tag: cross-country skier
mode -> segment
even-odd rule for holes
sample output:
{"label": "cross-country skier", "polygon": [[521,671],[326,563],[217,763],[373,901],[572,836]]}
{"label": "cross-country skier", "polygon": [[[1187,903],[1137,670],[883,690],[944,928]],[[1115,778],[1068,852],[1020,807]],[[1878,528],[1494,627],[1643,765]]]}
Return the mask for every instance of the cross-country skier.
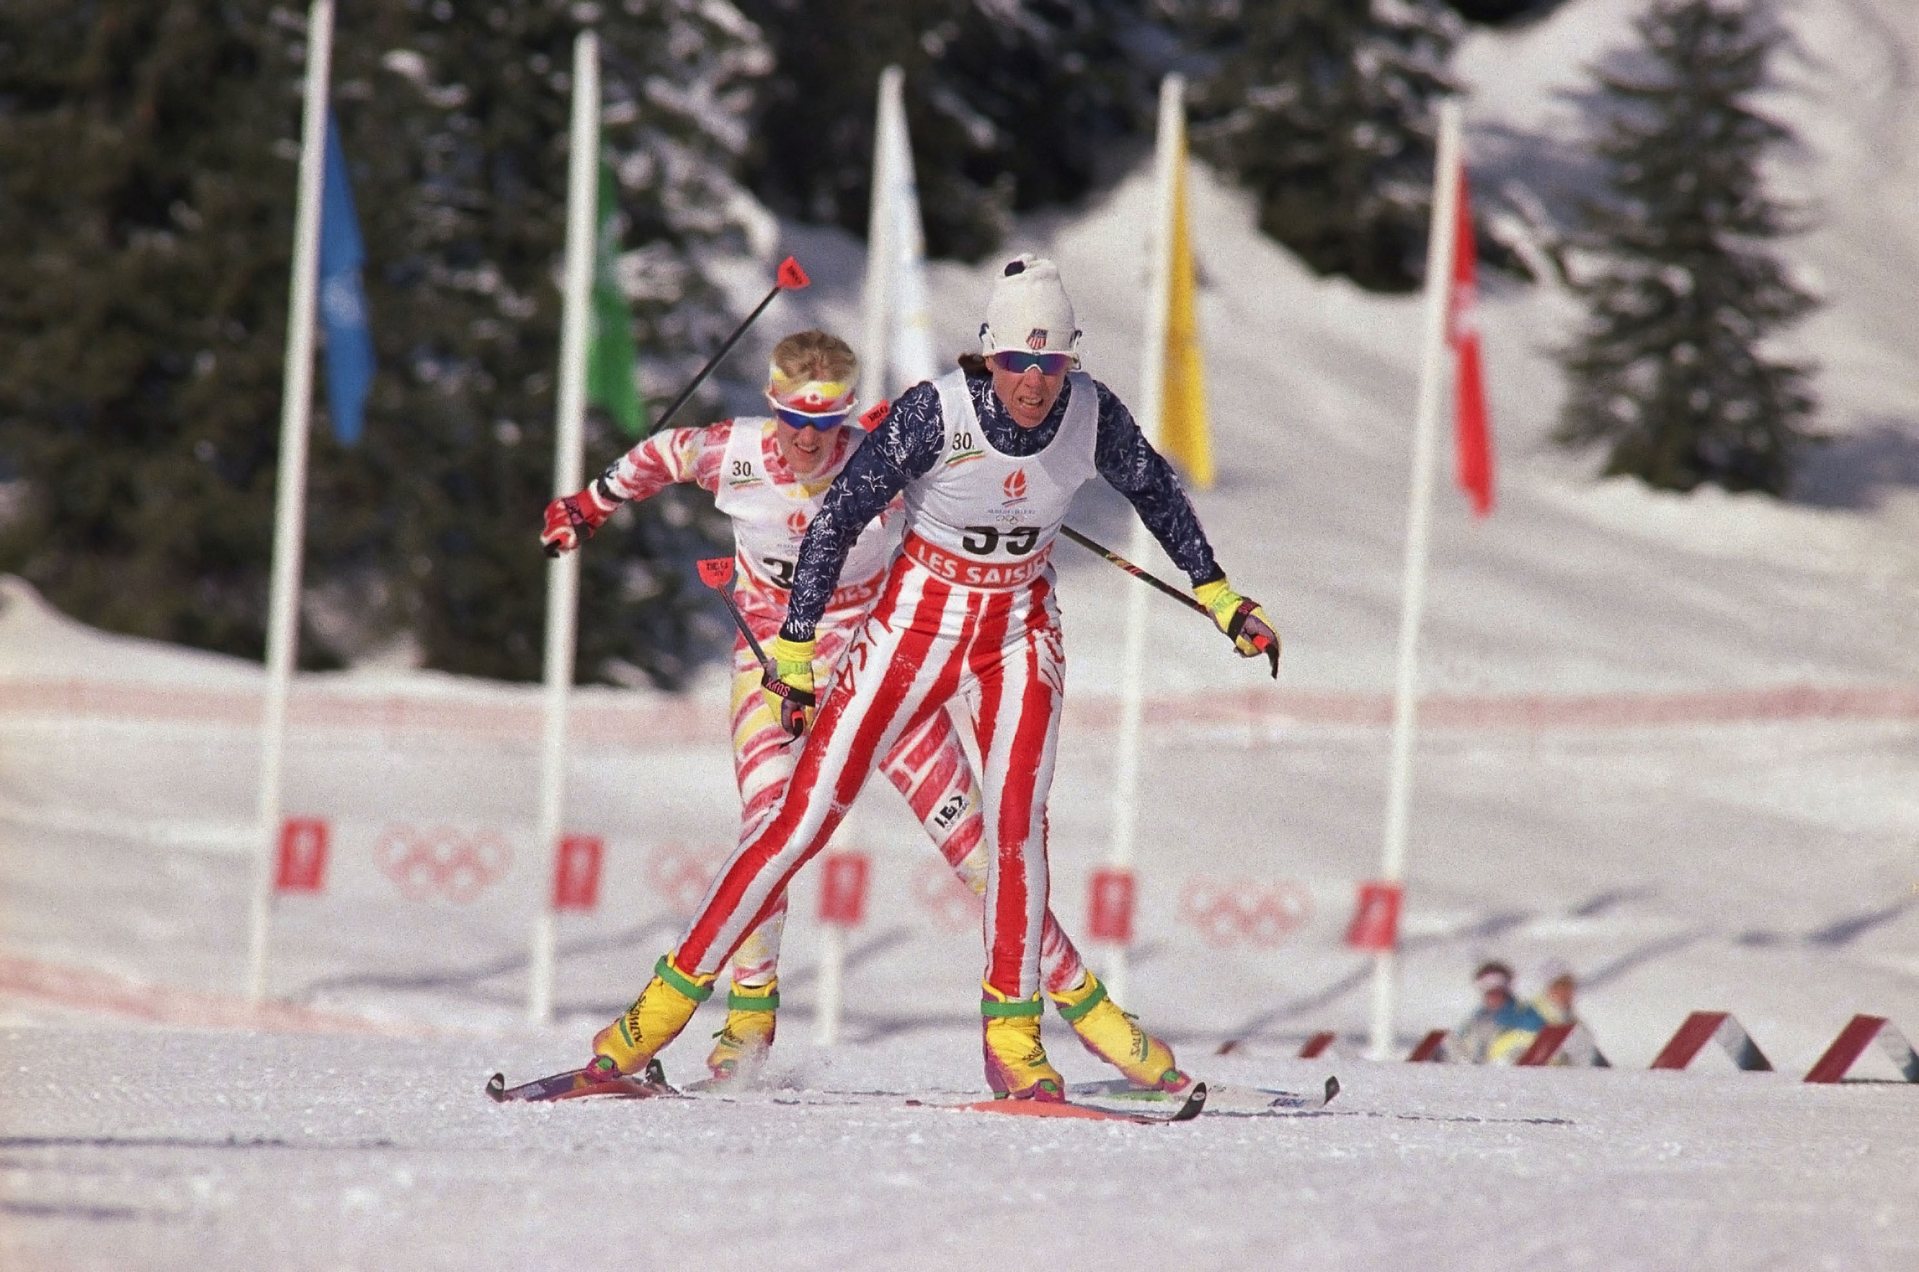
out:
{"label": "cross-country skier", "polygon": [[[855,409],[856,357],[845,341],[821,331],[804,331],[784,337],[773,349],[766,394],[774,414],[662,431],[626,452],[586,489],[548,505],[543,542],[555,553],[575,548],[625,502],[643,500],[674,483],[693,483],[715,494],[715,506],[731,519],[736,547],[736,606],[763,646],[778,633],[802,537],[833,480],[867,437],[858,426],[842,427]],[[906,799],[947,861],[976,894],[985,892],[989,871],[978,789],[956,730],[946,711],[932,711],[903,733],[878,765]],[[707,1062],[715,1077],[739,1077],[758,1066],[774,1039],[778,998],[777,965],[786,907],[784,891],[733,955],[728,1015]],[[799,753],[761,692],[762,669],[744,638],[735,640],[731,721],[743,834],[764,820],[780,801]],[[900,509],[896,500],[858,534],[819,617],[813,659],[822,683],[878,595],[899,536]],[[1041,941],[1042,980],[1089,1048],[1128,1069],[1137,1030],[1101,990],[1074,945],[1048,912]]]}
{"label": "cross-country skier", "polygon": [[[1074,491],[1097,474],[1125,494],[1242,655],[1269,655],[1276,675],[1280,644],[1262,609],[1233,591],[1169,465],[1150,447],[1118,397],[1076,368],[1079,329],[1054,263],[1026,255],[1008,264],[993,290],[981,331],[983,360],[906,391],[835,480],[801,545],[789,603],[765,686],[789,732],[803,731],[812,712],[817,628],[860,530],[904,491],[906,534],[877,603],[840,663],[778,811],[742,837],[675,950],[663,957],[635,1004],[593,1039],[600,1067],[633,1074],[685,1027],[732,950],[775,908],[793,873],[823,847],[875,764],[903,734],[956,699],[965,701],[981,756],[989,869],[985,923],[987,954],[981,1007],[986,1081],[998,1095],[1063,1099],[1063,1083],[1041,1044],[1039,946],[1048,888],[1045,818],[1065,679],[1050,550]],[[1179,1090],[1189,1082],[1155,1040],[1132,1029],[1133,1080]]]}

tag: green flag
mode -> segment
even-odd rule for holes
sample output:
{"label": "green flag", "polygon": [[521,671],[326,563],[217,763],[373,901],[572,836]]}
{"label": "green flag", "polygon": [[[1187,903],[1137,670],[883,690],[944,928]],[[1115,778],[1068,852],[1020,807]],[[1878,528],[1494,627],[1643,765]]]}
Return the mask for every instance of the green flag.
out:
{"label": "green flag", "polygon": [[619,212],[616,181],[611,167],[603,158],[600,164],[592,328],[587,371],[587,401],[606,409],[627,435],[637,439],[646,434],[646,410],[636,381],[636,348],[628,309],[618,282],[617,272]]}

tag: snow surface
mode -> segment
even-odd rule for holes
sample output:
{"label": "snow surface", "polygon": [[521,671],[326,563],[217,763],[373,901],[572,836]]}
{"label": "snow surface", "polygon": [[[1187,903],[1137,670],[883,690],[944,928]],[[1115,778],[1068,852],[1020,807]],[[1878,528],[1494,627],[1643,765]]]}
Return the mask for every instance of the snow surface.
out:
{"label": "snow surface", "polygon": [[[875,852],[873,917],[850,940],[844,1043],[820,1048],[811,1037],[819,947],[811,872],[795,891],[773,1093],[736,1104],[653,1102],[494,1108],[478,1091],[495,1068],[517,1079],[573,1064],[677,932],[679,899],[728,848],[733,800],[719,679],[683,702],[599,689],[577,695],[568,823],[609,841],[601,908],[561,920],[556,1022],[525,1024],[527,942],[547,863],[527,846],[537,808],[538,692],[380,667],[302,679],[294,697],[285,804],[333,822],[328,892],[275,906],[271,1009],[242,1001],[261,673],[255,664],[88,632],[12,581],[0,587],[0,1268],[753,1267],[1627,1268],[1908,1269],[1919,1265],[1919,1097],[1875,1051],[1840,1088],[1796,1081],[1855,1011],[1884,1015],[1919,1037],[1919,334],[1907,293],[1919,254],[1919,117],[1912,109],[1919,12],[1908,0],[1801,0],[1779,6],[1796,42],[1770,106],[1801,132],[1776,179],[1826,218],[1791,250],[1830,304],[1786,343],[1821,360],[1827,446],[1792,504],[1706,493],[1683,499],[1608,481],[1546,443],[1560,391],[1548,351],[1578,315],[1554,289],[1487,284],[1482,311],[1500,469],[1499,510],[1478,524],[1449,489],[1438,506],[1421,686],[1436,698],[1419,742],[1398,1045],[1464,1014],[1476,961],[1567,959],[1584,977],[1580,1008],[1616,1067],[1605,1072],[1478,1069],[1361,1060],[1371,966],[1340,943],[1355,884],[1378,870],[1412,403],[1419,306],[1316,280],[1254,231],[1247,201],[1200,172],[1192,198],[1220,486],[1196,499],[1225,566],[1281,623],[1287,658],[1278,688],[1175,605],[1153,606],[1148,785],[1138,848],[1143,914],[1125,1002],[1212,1080],[1305,1089],[1336,1067],[1347,1091],[1323,1116],[1152,1127],[1026,1122],[868,1102],[832,1112],[789,1101],[828,1090],[977,1094],[976,937],[895,797],[874,787],[844,837]],[[1642,0],[1573,0],[1543,21],[1462,48],[1475,179],[1533,182],[1550,203],[1588,179],[1577,141],[1580,69],[1622,44]],[[1073,688],[1051,814],[1057,909],[1081,931],[1088,873],[1104,858],[1122,574],[1062,544],[1061,572]],[[1089,368],[1125,395],[1136,387],[1144,170],[1081,210],[1025,223],[1018,244],[1059,258],[1088,334]],[[817,284],[782,314],[856,331],[861,250],[843,234],[783,228]],[[506,852],[476,897],[409,899],[382,856],[431,836]],[[1691,1009],[1731,1010],[1778,1070],[1741,1075],[1713,1050],[1683,1074],[1645,1068]],[[964,349],[992,270],[937,264],[929,277],[941,345]],[[1129,538],[1119,501],[1092,495],[1072,520],[1115,546]],[[672,1075],[696,1074],[718,1012],[709,1009],[664,1057]],[[1109,1076],[1050,1021],[1053,1056],[1072,1081]],[[1289,1059],[1313,1030],[1340,1030],[1346,1054],[1321,1064]]]}

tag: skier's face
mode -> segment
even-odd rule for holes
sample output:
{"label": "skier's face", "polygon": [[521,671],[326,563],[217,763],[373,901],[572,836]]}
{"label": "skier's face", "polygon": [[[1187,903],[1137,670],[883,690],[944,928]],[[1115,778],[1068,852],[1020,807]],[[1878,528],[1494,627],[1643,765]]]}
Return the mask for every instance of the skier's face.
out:
{"label": "skier's face", "polygon": [[995,393],[1017,425],[1029,429],[1036,427],[1048,416],[1062,389],[1067,375],[1063,368],[1058,374],[1048,375],[1037,365],[1016,373],[1002,367],[996,356],[988,359]]}
{"label": "skier's face", "polygon": [[835,440],[831,432],[812,427],[795,428],[782,420],[776,420],[776,442],[781,456],[796,475],[803,477],[810,476],[821,468],[830,453]]}

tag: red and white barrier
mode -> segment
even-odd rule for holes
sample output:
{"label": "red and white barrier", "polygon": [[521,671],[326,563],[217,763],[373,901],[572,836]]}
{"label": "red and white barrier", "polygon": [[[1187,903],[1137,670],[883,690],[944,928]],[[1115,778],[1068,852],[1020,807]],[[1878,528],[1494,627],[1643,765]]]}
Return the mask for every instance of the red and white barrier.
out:
{"label": "red and white barrier", "polygon": [[1610,1067],[1610,1063],[1600,1051],[1591,1033],[1582,1023],[1577,1021],[1549,1026],[1538,1034],[1516,1063],[1520,1066],[1535,1067],[1555,1064],[1596,1067]]}
{"label": "red and white barrier", "polygon": [[1856,1014],[1808,1073],[1803,1081],[1810,1083],[1838,1083],[1875,1038],[1908,1083],[1919,1083],[1919,1056],[1904,1035],[1884,1017]]}
{"label": "red and white barrier", "polygon": [[1407,1062],[1415,1063],[1428,1062],[1442,1062],[1444,1058],[1444,1047],[1449,1031],[1445,1029],[1433,1029],[1427,1033],[1406,1057]]}
{"label": "red and white barrier", "polygon": [[1334,1031],[1327,1030],[1315,1033],[1303,1044],[1297,1058],[1310,1059],[1333,1054],[1338,1037]]}
{"label": "red and white barrier", "polygon": [[1690,1014],[1652,1063],[1651,1069],[1685,1069],[1708,1042],[1717,1042],[1726,1052],[1740,1071],[1771,1071],[1773,1067],[1746,1031],[1729,1013],[1696,1011]]}

